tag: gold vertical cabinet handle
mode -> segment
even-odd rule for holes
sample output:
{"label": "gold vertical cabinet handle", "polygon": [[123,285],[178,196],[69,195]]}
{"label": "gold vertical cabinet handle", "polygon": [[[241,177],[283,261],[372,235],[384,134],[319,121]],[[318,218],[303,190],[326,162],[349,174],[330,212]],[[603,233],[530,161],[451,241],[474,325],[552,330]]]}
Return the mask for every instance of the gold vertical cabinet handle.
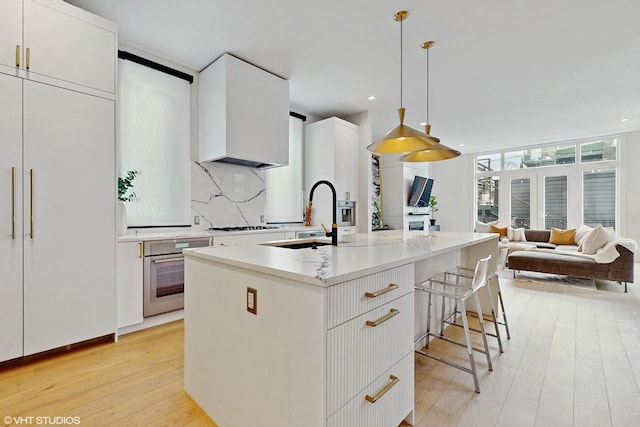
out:
{"label": "gold vertical cabinet handle", "polygon": [[16,67],[19,67],[20,65],[20,54],[21,52],[20,45],[16,45]]}
{"label": "gold vertical cabinet handle", "polygon": [[139,242],[139,258],[143,258],[143,242]]}
{"label": "gold vertical cabinet handle", "polygon": [[25,62],[26,68],[28,71],[30,67],[30,48],[26,48],[25,56],[26,56]]}
{"label": "gold vertical cabinet handle", "polygon": [[371,403],[374,403],[387,393],[389,390],[399,382],[399,378],[393,375],[390,375],[389,382],[377,393],[373,396],[371,396],[367,394],[365,397],[366,400]]}
{"label": "gold vertical cabinet handle", "polygon": [[365,293],[365,297],[370,298],[375,298],[382,295],[392,291],[400,287],[396,284],[389,284],[389,286],[388,287],[381,290],[379,290],[375,292],[367,292]]}
{"label": "gold vertical cabinet handle", "polygon": [[29,235],[32,240],[34,237],[33,216],[33,169],[30,169],[30,222],[30,231]]}
{"label": "gold vertical cabinet handle", "polygon": [[374,321],[366,321],[366,325],[371,327],[375,327],[381,324],[395,316],[399,314],[400,313],[398,309],[391,308],[389,313],[378,319]]}
{"label": "gold vertical cabinet handle", "polygon": [[16,167],[12,167],[11,170],[11,183],[12,205],[12,229],[11,236],[12,234],[12,239],[15,239],[15,171]]}

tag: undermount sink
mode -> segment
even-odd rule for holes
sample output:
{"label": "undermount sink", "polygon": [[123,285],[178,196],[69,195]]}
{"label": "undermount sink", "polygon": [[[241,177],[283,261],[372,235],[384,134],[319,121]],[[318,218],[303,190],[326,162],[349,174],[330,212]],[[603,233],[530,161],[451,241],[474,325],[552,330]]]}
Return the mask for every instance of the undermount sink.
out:
{"label": "undermount sink", "polygon": [[298,239],[294,240],[277,241],[264,243],[262,245],[270,246],[274,247],[290,249],[303,249],[307,248],[316,249],[321,246],[331,245],[331,242],[329,241],[314,239]]}

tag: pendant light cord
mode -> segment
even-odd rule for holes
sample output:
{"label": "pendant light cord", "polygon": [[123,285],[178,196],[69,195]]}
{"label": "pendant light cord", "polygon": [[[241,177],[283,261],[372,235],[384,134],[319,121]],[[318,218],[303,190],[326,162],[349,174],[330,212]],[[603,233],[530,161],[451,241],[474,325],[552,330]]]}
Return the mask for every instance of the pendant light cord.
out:
{"label": "pendant light cord", "polygon": [[429,50],[431,49],[426,49],[426,114],[427,124],[430,124],[429,115],[429,62]]}
{"label": "pendant light cord", "polygon": [[402,109],[403,105],[403,20],[401,20],[400,23],[400,75],[401,73],[400,86],[400,106]]}

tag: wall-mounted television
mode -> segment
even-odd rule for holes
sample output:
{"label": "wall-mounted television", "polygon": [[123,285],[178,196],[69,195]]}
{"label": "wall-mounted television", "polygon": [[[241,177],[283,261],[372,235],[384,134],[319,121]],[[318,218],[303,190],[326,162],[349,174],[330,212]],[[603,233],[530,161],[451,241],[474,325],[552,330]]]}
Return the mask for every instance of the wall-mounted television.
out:
{"label": "wall-mounted television", "polygon": [[431,193],[433,185],[433,179],[428,178],[420,176],[415,176],[414,179],[409,199],[409,206],[418,207],[427,207]]}

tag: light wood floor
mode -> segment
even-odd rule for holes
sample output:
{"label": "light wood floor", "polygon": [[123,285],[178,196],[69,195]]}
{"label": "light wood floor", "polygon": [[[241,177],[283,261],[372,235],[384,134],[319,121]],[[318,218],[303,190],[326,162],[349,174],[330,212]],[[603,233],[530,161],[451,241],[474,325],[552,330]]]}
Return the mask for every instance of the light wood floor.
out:
{"label": "light wood floor", "polygon": [[[640,421],[640,292],[633,284],[625,295],[617,284],[599,283],[597,289],[506,279],[501,280],[513,338],[505,343],[504,354],[498,355],[494,338],[489,341],[493,350],[494,372],[487,371],[483,354],[476,357],[480,378],[481,394],[474,393],[471,375],[416,354],[416,426],[636,426]],[[105,344],[0,373],[0,415],[17,417],[60,416],[80,417],[80,426],[216,426],[183,390],[183,322],[173,323],[123,336],[117,344]],[[432,350],[466,363],[465,349],[441,342],[431,344]]]}

